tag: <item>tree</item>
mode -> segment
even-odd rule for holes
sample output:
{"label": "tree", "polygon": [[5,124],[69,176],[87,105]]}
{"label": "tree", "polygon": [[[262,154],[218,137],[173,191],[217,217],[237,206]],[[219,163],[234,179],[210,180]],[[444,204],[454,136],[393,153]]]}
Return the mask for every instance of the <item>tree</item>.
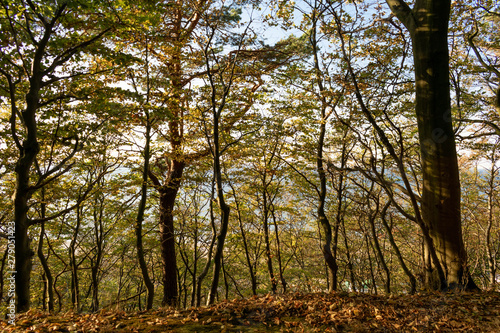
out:
{"label": "tree", "polygon": [[143,235],[143,224],[146,211],[146,207],[148,196],[148,185],[150,168],[151,150],[152,129],[154,121],[152,117],[150,109],[151,89],[151,80],[149,51],[149,37],[146,35],[142,37],[145,49],[143,62],[145,75],[141,79],[145,80],[145,90],[143,95],[137,86],[135,78],[131,75],[132,85],[135,93],[138,97],[139,103],[138,108],[143,110],[144,116],[142,120],[145,128],[144,138],[145,140],[144,147],[142,151],[143,159],[141,195],[135,226],[137,257],[145,285],[147,290],[146,301],[146,309],[149,310],[153,307],[154,293],[154,285],[150,277],[144,254]]}
{"label": "tree", "polygon": [[[450,288],[478,289],[471,278],[467,266],[467,256],[463,242],[460,206],[460,186],[455,138],[451,117],[451,110],[449,76],[449,61],[447,36],[451,1],[433,1],[417,0],[412,10],[404,0],[386,0],[391,10],[405,26],[409,32],[412,40],[415,72],[416,100],[415,104],[421,153],[423,184],[421,205],[423,225],[429,230],[430,239],[426,241],[426,283],[429,288],[444,290]],[[438,258],[432,258],[432,253],[435,249]]]}
{"label": "tree", "polygon": [[[61,68],[82,55],[89,46],[99,41],[110,28],[105,26],[109,23],[78,4],[65,1],[57,4],[49,5],[32,1],[5,1],[1,2],[2,10],[1,14],[2,38],[2,45],[7,45],[0,60],[3,65],[1,69],[3,97],[7,99],[11,110],[10,122],[11,128],[11,138],[19,153],[15,167],[16,185],[14,197],[14,211],[16,246],[16,282],[17,312],[28,311],[30,304],[30,294],[29,289],[32,257],[35,253],[31,250],[28,230],[33,223],[29,216],[29,200],[35,192],[67,171],[69,161],[79,149],[80,143],[77,135],[73,134],[65,139],[74,141],[74,147],[48,171],[39,177],[37,183],[32,184],[33,166],[40,149],[37,127],[40,115],[49,112],[51,104],[57,101],[65,101],[75,98],[74,92],[56,89],[64,82],[67,84],[92,71],[89,67],[81,70],[76,67],[69,73],[62,72]],[[67,33],[66,29],[83,29],[92,25],[95,28],[77,38],[79,32]],[[101,70],[98,66],[95,73]]]}
{"label": "tree", "polygon": [[189,87],[193,80],[204,75],[203,61],[200,50],[195,50],[196,32],[206,23],[201,20],[203,14],[210,15],[214,2],[209,0],[185,1],[178,0],[174,2],[165,2],[156,5],[162,7],[165,14],[157,23],[159,27],[154,27],[155,33],[151,41],[155,46],[151,54],[162,66],[159,77],[163,80],[164,86],[155,85],[156,100],[150,102],[155,105],[161,118],[168,127],[164,136],[169,144],[169,151],[152,164],[149,172],[149,176],[160,196],[159,200],[160,212],[159,219],[161,255],[163,270],[163,297],[162,304],[176,306],[178,298],[177,262],[175,244],[174,211],[176,199],[181,186],[185,167],[190,163],[210,153],[206,148],[187,153],[185,132],[190,128],[189,124],[191,107],[190,106],[192,92]]}
{"label": "tree", "polygon": [[[458,121],[474,125],[466,127],[468,132],[464,137],[469,140],[483,136],[500,135],[499,121],[500,117],[500,71],[497,64],[500,56],[498,25],[500,19],[499,4],[495,2],[482,0],[473,1],[457,1],[452,7],[452,18],[450,28],[453,46],[450,58],[452,64],[460,64],[460,66],[452,66],[452,82],[455,93],[456,104],[460,111],[456,117]],[[464,39],[466,43],[457,43],[457,39]],[[483,87],[477,90],[478,82]],[[463,72],[458,75],[458,71]]]}
{"label": "tree", "polygon": [[337,276],[338,268],[336,254],[338,227],[337,223],[333,229],[325,212],[325,208],[327,191],[327,181],[324,151],[327,121],[337,106],[342,95],[333,93],[331,90],[325,87],[324,76],[321,72],[319,57],[319,48],[318,27],[320,18],[326,9],[322,4],[315,1],[311,11],[311,30],[309,40],[313,51],[314,65],[314,82],[317,87],[319,99],[321,103],[319,107],[320,114],[319,123],[320,130],[317,144],[316,161],[316,165],[319,181],[319,185],[316,189],[318,196],[318,203],[317,214],[319,223],[323,229],[323,241],[322,250],[325,261],[329,271],[330,282],[328,287],[329,291],[335,291],[337,287]]}
{"label": "tree", "polygon": [[[221,161],[221,156],[226,147],[223,147],[221,136],[222,132],[221,128],[222,112],[226,110],[228,97],[232,91],[238,57],[243,40],[240,42],[239,47],[235,53],[229,55],[227,59],[222,60],[217,58],[214,47],[215,39],[217,31],[217,22],[213,26],[208,28],[208,33],[206,37],[206,43],[203,47],[209,87],[210,88],[208,110],[211,114],[212,118],[212,133],[207,135],[208,142],[213,160],[213,172],[216,189],[218,207],[220,210],[221,225],[218,233],[214,257],[214,261],[213,278],[207,300],[207,304],[213,304],[216,298],[220,272],[222,267],[222,261],[225,239],[227,234],[229,223],[230,206],[226,202],[224,196]],[[218,15],[224,14],[223,10]]]}

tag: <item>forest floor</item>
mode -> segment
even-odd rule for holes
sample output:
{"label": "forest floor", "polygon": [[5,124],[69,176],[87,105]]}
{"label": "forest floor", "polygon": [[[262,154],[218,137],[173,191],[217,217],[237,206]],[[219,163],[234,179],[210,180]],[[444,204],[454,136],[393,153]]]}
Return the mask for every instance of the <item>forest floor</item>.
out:
{"label": "forest floor", "polygon": [[479,293],[454,292],[456,293],[424,293],[415,295],[379,296],[357,293],[332,293],[269,295],[221,302],[212,306],[195,308],[184,310],[164,309],[130,313],[118,311],[102,311],[98,313],[86,314],[65,313],[51,314],[33,310],[17,317],[15,326],[0,321],[0,332],[196,332],[414,332],[500,332],[500,293],[485,292]]}

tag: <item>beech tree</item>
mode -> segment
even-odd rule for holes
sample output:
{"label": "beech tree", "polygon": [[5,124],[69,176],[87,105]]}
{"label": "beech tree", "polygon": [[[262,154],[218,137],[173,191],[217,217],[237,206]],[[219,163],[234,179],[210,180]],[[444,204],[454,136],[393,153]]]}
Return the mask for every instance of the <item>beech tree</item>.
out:
{"label": "beech tree", "polygon": [[[422,199],[421,203],[423,227],[427,229],[430,236],[425,242],[426,256],[426,283],[429,288],[436,289],[460,288],[473,289],[477,288],[468,271],[467,256],[463,242],[460,206],[460,184],[454,131],[452,126],[449,77],[448,28],[451,1],[433,1],[417,0],[412,8],[402,0],[386,0],[392,11],[408,29],[412,40],[415,71],[415,86],[416,90],[415,110],[417,118],[421,155],[423,178]],[[436,256],[432,255],[435,250]]]}
{"label": "beech tree", "polygon": [[[111,29],[109,22],[89,8],[65,1],[55,4],[48,4],[31,1],[1,1],[2,48],[1,67],[3,97],[6,99],[11,111],[10,120],[10,133],[12,142],[17,148],[19,154],[15,165],[16,188],[13,196],[16,246],[16,295],[18,312],[28,311],[30,304],[30,291],[31,261],[34,253],[31,249],[28,230],[35,222],[30,217],[29,211],[30,207],[29,201],[35,192],[68,170],[68,163],[80,148],[81,143],[76,133],[71,133],[68,137],[59,139],[73,142],[73,148],[65,153],[63,157],[33,183],[33,167],[40,148],[37,129],[40,116],[48,113],[53,102],[74,100],[85,97],[80,90],[62,89],[63,83],[70,89],[72,83],[83,75],[91,73],[95,75],[104,69],[100,65],[82,69],[70,64],[77,58],[81,58],[91,45],[102,39],[105,33]],[[63,66],[67,66],[67,72],[60,71]],[[98,55],[98,49],[94,48],[93,53]],[[94,7],[97,3],[90,2]],[[86,28],[92,26],[91,30]]]}
{"label": "beech tree", "polygon": [[[209,148],[195,144],[201,133],[194,114],[196,99],[191,84],[206,75],[202,50],[196,44],[200,33],[210,20],[217,17],[221,26],[231,26],[235,20],[229,16],[217,16],[217,3],[209,0],[163,2],[154,6],[147,4],[139,10],[144,11],[148,8],[160,15],[153,20],[157,26],[151,27],[150,56],[150,70],[160,68],[151,81],[152,96],[150,103],[155,107],[160,137],[167,140],[169,146],[164,149],[163,156],[151,156],[152,162],[148,171],[149,177],[159,194],[160,213],[159,217],[160,241],[163,272],[163,304],[175,306],[179,298],[177,268],[177,258],[175,240],[175,206],[186,166],[210,153]],[[158,7],[162,8],[162,12],[158,11]]]}

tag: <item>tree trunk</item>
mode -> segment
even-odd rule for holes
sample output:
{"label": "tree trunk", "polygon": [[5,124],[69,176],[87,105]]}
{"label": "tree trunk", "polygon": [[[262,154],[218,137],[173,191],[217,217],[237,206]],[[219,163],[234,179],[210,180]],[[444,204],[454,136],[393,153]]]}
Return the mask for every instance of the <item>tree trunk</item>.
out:
{"label": "tree trunk", "polygon": [[[180,187],[185,166],[184,157],[182,153],[183,141],[183,125],[182,118],[183,112],[180,104],[182,100],[182,68],[180,51],[183,46],[177,45],[177,51],[173,53],[168,65],[172,70],[170,76],[172,83],[172,95],[170,99],[169,108],[172,113],[171,117],[168,123],[169,127],[169,139],[173,158],[169,162],[168,178],[162,186],[158,188],[160,196],[160,244],[162,264],[163,279],[162,277],[164,296],[163,294],[162,305],[177,306],[179,301],[175,244],[174,213],[175,201]],[[180,11],[177,15],[181,15]]]}
{"label": "tree trunk", "polygon": [[283,294],[287,292],[287,283],[284,277],[284,269],[282,261],[281,252],[281,246],[278,228],[278,225],[275,212],[274,204],[272,204],[271,209],[272,216],[275,234],[276,239],[276,243],[277,251],[276,249],[279,273],[279,277],[282,285],[283,290]]}
{"label": "tree trunk", "polygon": [[265,168],[262,178],[262,191],[263,225],[265,248],[266,259],[269,277],[271,285],[271,290],[274,295],[277,290],[277,283],[276,279],[274,275],[272,259],[270,244],[269,229],[269,209],[267,188],[268,184],[266,177],[266,170]]}
{"label": "tree trunk", "polygon": [[58,308],[57,312],[61,312],[62,308],[62,304],[63,300],[62,300],[63,298],[61,294],[57,288],[57,282],[58,278],[62,275],[64,271],[61,272],[55,276],[54,281],[54,290],[58,298]]}
{"label": "tree trunk", "polygon": [[[162,305],[177,306],[179,299],[175,245],[174,218],[173,211],[177,194],[181,184],[184,169],[187,159],[183,152],[184,136],[184,108],[187,103],[183,93],[183,87],[190,82],[193,78],[186,80],[187,75],[184,71],[185,61],[192,38],[192,34],[199,22],[202,13],[196,11],[192,16],[186,18],[185,1],[174,1],[170,7],[172,18],[169,29],[170,45],[164,68],[170,83],[164,89],[171,92],[166,100],[168,112],[164,114],[168,122],[168,140],[171,147],[168,174],[167,179],[162,186],[156,177],[150,173],[150,177],[159,192],[160,198],[160,249],[161,253],[163,278],[162,277],[164,295],[162,301]],[[197,2],[194,7],[201,10],[206,7],[202,4]]]}
{"label": "tree trunk", "polygon": [[196,297],[197,283],[198,249],[198,217],[196,214],[194,217],[194,228],[193,243],[194,241],[193,248],[193,261],[192,282],[191,301],[190,303],[193,308],[196,304]]}
{"label": "tree trunk", "polygon": [[30,221],[27,215],[28,211],[28,201],[32,194],[29,183],[30,173],[31,168],[39,151],[39,145],[37,139],[37,128],[36,124],[35,113],[38,107],[39,93],[42,78],[40,72],[34,72],[33,76],[30,80],[30,90],[26,97],[27,108],[22,112],[23,118],[27,133],[27,137],[20,148],[20,157],[15,167],[16,179],[16,187],[14,197],[15,242],[16,276],[15,275],[16,286],[17,312],[24,312],[30,309],[30,279],[32,264],[32,258],[34,254],[30,247],[30,240],[28,234],[28,230],[30,225]]}
{"label": "tree trunk", "polygon": [[148,175],[150,155],[151,126],[149,113],[146,110],[146,132],[145,136],[146,140],[144,151],[144,161],[142,182],[141,191],[141,200],[139,205],[135,228],[136,238],[137,255],[139,264],[144,281],[147,291],[146,309],[149,310],[153,307],[154,291],[154,286],[150,278],[144,255],[142,231],[142,225],[144,218],[144,213],[146,208]]}
{"label": "tree trunk", "polygon": [[99,261],[95,260],[97,261],[93,262],[91,261],[92,265],[91,270],[92,292],[92,296],[91,311],[94,312],[98,311],[99,307],[99,292],[98,294],[99,288],[99,281],[98,277],[99,267]]}
{"label": "tree trunk", "polygon": [[409,278],[410,286],[409,294],[414,294],[416,291],[416,284],[417,282],[415,277],[407,266],[399,249],[395,241],[392,233],[392,229],[387,222],[386,217],[387,210],[390,205],[390,200],[383,208],[381,214],[381,220],[387,232],[387,235],[398,260],[403,270],[408,277]]}
{"label": "tree trunk", "polygon": [[[230,207],[225,203],[222,191],[222,184],[220,175],[219,174],[217,184],[220,180],[220,185],[217,186],[218,197],[218,201],[221,212],[221,225],[217,239],[216,247],[214,257],[214,261],[213,278],[209,294],[208,296],[207,305],[213,304],[215,302],[215,298],[217,294],[218,285],[219,281],[220,273],[222,265],[222,259],[225,240],[227,234],[229,222]],[[220,164],[218,169],[220,174]]]}
{"label": "tree trunk", "polygon": [[[221,270],[224,246],[229,224],[230,208],[225,202],[223,185],[222,180],[221,153],[222,150],[220,140],[221,131],[220,126],[222,112],[226,104],[226,100],[229,94],[234,76],[235,63],[236,57],[231,64],[230,69],[228,82],[222,82],[223,89],[221,95],[218,94],[216,85],[214,81],[214,74],[211,67],[210,62],[209,48],[211,47],[212,40],[215,35],[215,31],[213,29],[208,42],[205,46],[204,53],[206,68],[211,90],[210,100],[211,104],[210,107],[212,112],[213,130],[212,134],[213,140],[211,145],[213,161],[213,172],[217,194],[217,198],[220,211],[221,226],[217,238],[214,260],[213,279],[207,301],[208,305],[213,304],[217,293],[220,272]],[[218,97],[220,97],[219,103],[216,102]]]}
{"label": "tree trunk", "polygon": [[76,258],[76,245],[78,234],[80,229],[81,221],[81,210],[80,206],[76,206],[76,225],[70,242],[69,249],[69,257],[71,273],[71,298],[73,311],[78,313],[80,310],[80,296],[79,287],[78,270],[78,266]]}
{"label": "tree trunk", "polygon": [[[466,255],[462,237],[460,209],[460,186],[454,133],[451,121],[451,111],[449,85],[449,65],[447,41],[447,28],[450,4],[446,1],[430,1],[428,5],[419,1],[416,8],[417,18],[422,20],[421,28],[416,29],[413,39],[413,47],[415,66],[416,88],[416,107],[422,163],[423,176],[422,213],[423,221],[427,225],[442,267],[446,275],[446,282],[448,287],[467,285],[469,281],[469,277],[466,271]],[[437,286],[439,281],[437,276],[431,276],[429,281],[434,290]]]}
{"label": "tree trunk", "polygon": [[169,178],[166,183],[159,189],[160,197],[160,246],[162,263],[163,279],[163,289],[164,293],[162,303],[162,305],[175,306],[178,304],[177,266],[176,259],[175,243],[174,222],[174,209],[176,197],[179,189],[185,164],[179,161],[171,161]]}
{"label": "tree trunk", "polygon": [[95,198],[93,210],[94,220],[94,235],[96,244],[95,245],[95,254],[91,261],[91,280],[92,296],[91,311],[95,312],[99,310],[99,272],[102,259],[103,255],[104,237],[104,227],[103,223],[104,205],[104,198],[100,196],[103,194],[97,194],[97,197]]}
{"label": "tree trunk", "polygon": [[350,288],[355,292],[357,291],[356,286],[356,281],[355,277],[354,266],[352,260],[351,253],[350,255],[349,243],[345,227],[345,222],[342,218],[342,222],[341,229],[344,240],[344,244],[346,252],[347,263],[347,267],[349,274],[351,284]]}
{"label": "tree trunk", "polygon": [[[379,241],[377,232],[375,222],[380,210],[380,192],[376,193],[378,194],[374,194],[374,198],[376,206],[374,211],[370,208],[369,197],[368,200],[368,209],[370,209],[370,213],[368,215],[368,219],[370,226],[371,235],[373,239],[374,252],[378,258],[384,272],[385,276],[384,290],[386,294],[390,294],[391,290],[391,280],[390,271],[387,265],[381,246]],[[373,187],[374,183],[372,181],[372,187],[370,188],[370,192],[373,193]]]}
{"label": "tree trunk", "polygon": [[[19,151],[19,156],[15,168],[16,180],[15,191],[13,197],[14,205],[15,239],[15,273],[17,308],[17,312],[24,312],[30,309],[30,280],[33,252],[30,247],[30,242],[28,231],[31,222],[27,215],[29,208],[28,202],[35,189],[30,187],[30,172],[39,151],[36,114],[39,107],[39,97],[42,86],[43,77],[51,73],[55,70],[47,71],[46,64],[46,48],[54,32],[54,27],[66,9],[67,3],[64,2],[54,8],[53,15],[50,19],[44,18],[42,27],[39,32],[41,37],[33,46],[33,57],[24,60],[31,60],[30,70],[25,73],[29,76],[29,82],[13,82],[11,75],[4,75],[9,84],[11,115],[10,121],[11,127],[11,135]],[[16,127],[18,112],[16,97],[16,87],[18,83],[29,87],[25,97],[25,108],[22,112],[19,120],[23,125],[24,139],[20,138]],[[20,29],[32,29],[26,27]],[[68,57],[64,62],[72,58]]]}
{"label": "tree trunk", "polygon": [[313,12],[311,35],[309,40],[313,49],[315,78],[319,91],[321,103],[320,110],[320,131],[317,145],[316,158],[316,168],[320,182],[319,189],[316,188],[318,196],[318,205],[317,209],[318,221],[323,229],[324,237],[322,247],[322,251],[328,270],[329,278],[328,289],[330,292],[334,290],[332,282],[334,278],[333,276],[337,274],[338,267],[335,258],[332,253],[332,241],[333,235],[331,225],[325,213],[325,206],[327,189],[326,188],[326,177],[323,158],[324,141],[326,132],[326,125],[329,115],[326,114],[326,110],[329,105],[324,94],[325,90],[322,79],[318,54],[319,51],[316,33],[318,20],[317,13],[317,7]]}
{"label": "tree trunk", "polygon": [[[371,241],[369,239],[368,232],[365,228],[361,222],[362,218],[358,218],[357,220],[359,228],[362,231],[366,246],[366,252],[369,269],[369,273],[371,278],[371,287],[370,292],[373,292],[376,296],[378,293],[378,289],[377,287],[375,274],[373,266],[373,260],[371,256],[370,248],[372,247]],[[365,286],[368,287],[368,282],[363,275],[362,281],[360,287],[360,292],[365,292]],[[370,216],[367,218],[371,218]]]}
{"label": "tree trunk", "polygon": [[[336,210],[335,223],[333,229],[332,251],[333,263],[333,269],[331,273],[331,287],[332,291],[338,291],[338,266],[337,262],[338,242],[339,228],[344,222],[345,209],[343,204],[344,200],[344,178],[345,178],[343,169],[346,167],[347,161],[347,139],[348,129],[345,130],[342,140],[342,146],[341,163],[340,170],[338,178],[338,186],[336,189],[336,195],[337,205]],[[332,178],[332,184],[336,184],[335,183]]]}
{"label": "tree trunk", "polygon": [[[221,224],[217,240],[214,256],[214,260],[213,279],[207,301],[208,306],[209,305],[214,303],[217,292],[222,262],[223,251],[229,223],[230,207],[225,203],[222,179],[221,157],[220,130],[220,120],[222,111],[225,105],[225,100],[229,92],[230,82],[224,92],[220,107],[217,109],[216,100],[216,90],[211,73],[210,76],[210,81],[212,90],[212,94],[211,98],[213,115],[213,144],[212,148],[213,162],[213,169],[217,194],[217,198],[220,211]],[[208,63],[208,56],[206,53],[207,68],[210,74],[210,67]]]}
{"label": "tree trunk", "polygon": [[449,60],[447,35],[451,0],[417,0],[413,10],[402,0],[386,0],[392,11],[403,23],[410,33],[413,47],[416,89],[416,110],[423,175],[421,210],[423,223],[428,230],[431,242],[427,238],[425,243],[426,253],[432,254],[435,249],[438,261],[431,260],[430,255],[426,255],[427,287],[431,289],[444,289],[453,288],[478,289],[468,273],[466,252],[463,244],[460,210],[460,185],[454,131],[452,126],[449,79]]}
{"label": "tree trunk", "polygon": [[489,271],[490,271],[489,278],[489,290],[495,290],[497,275],[497,251],[493,250],[492,237],[492,230],[495,223],[496,219],[494,211],[495,203],[495,198],[496,186],[495,182],[498,172],[497,161],[496,156],[498,144],[498,140],[497,142],[493,147],[490,158],[491,166],[488,182],[487,197],[488,195],[488,221],[486,231],[486,248],[488,257]]}
{"label": "tree trunk", "polygon": [[[30,247],[30,240],[28,235],[29,221],[27,215],[28,207],[27,203],[28,199],[27,190],[29,177],[26,168],[16,167],[17,173],[17,183],[14,202],[15,212],[14,211],[16,225],[15,226],[15,261],[16,273],[15,277],[16,285],[17,311],[19,313],[28,311],[30,307],[30,279],[32,264],[32,258],[34,254]],[[21,172],[19,169],[23,169]]]}
{"label": "tree trunk", "polygon": [[217,239],[217,234],[215,226],[215,218],[213,208],[214,203],[215,183],[215,177],[213,177],[211,186],[210,209],[210,218],[212,230],[212,238],[209,247],[207,255],[207,261],[203,270],[200,274],[197,279],[196,302],[196,306],[201,306],[201,297],[202,281],[207,275],[209,271],[212,259],[212,254],[215,243]]}
{"label": "tree trunk", "polygon": [[[225,268],[224,256],[222,256],[221,261],[221,267],[223,275],[225,290],[225,294],[224,299],[229,299],[229,287],[228,278],[228,274]],[[235,284],[235,286],[237,290],[237,286]]]}
{"label": "tree trunk", "polygon": [[246,261],[249,271],[251,282],[252,295],[257,295],[257,282],[250,256],[250,253],[246,236],[246,233],[243,224],[243,220],[241,212],[240,202],[236,195],[236,191],[231,183],[229,185],[233,193],[233,197],[236,205],[236,209],[239,226],[244,248]]}
{"label": "tree trunk", "polygon": [[[334,277],[337,273],[338,268],[335,257],[333,256],[332,249],[333,232],[329,221],[325,213],[326,189],[326,177],[323,162],[323,150],[324,138],[326,130],[325,124],[322,120],[320,132],[320,138],[318,142],[317,163],[317,170],[320,181],[320,187],[318,195],[318,206],[317,211],[319,222],[323,229],[324,235],[322,250],[324,258],[328,268],[330,282],[328,288],[330,292],[334,291],[334,284],[331,282],[335,279]],[[325,118],[323,113],[323,119]]]}
{"label": "tree trunk", "polygon": [[[54,308],[53,282],[53,278],[46,258],[43,252],[43,240],[45,236],[45,222],[41,222],[40,226],[40,230],[39,239],[37,250],[37,254],[43,269],[44,274],[43,275],[44,287],[43,306],[45,310],[47,304],[49,312],[53,312]],[[45,188],[41,188],[41,197],[40,218],[45,218],[46,216]],[[37,169],[40,175],[41,173],[37,163]]]}
{"label": "tree trunk", "polygon": [[[44,290],[46,290],[46,295],[44,292],[44,297],[43,301],[44,305],[47,304],[49,312],[54,312],[54,304],[53,281],[53,277],[50,270],[47,260],[44,255],[43,250],[43,239],[45,236],[45,222],[42,222],[40,226],[40,233],[37,251],[37,254],[43,269],[44,273]],[[48,296],[46,299],[45,296]]]}

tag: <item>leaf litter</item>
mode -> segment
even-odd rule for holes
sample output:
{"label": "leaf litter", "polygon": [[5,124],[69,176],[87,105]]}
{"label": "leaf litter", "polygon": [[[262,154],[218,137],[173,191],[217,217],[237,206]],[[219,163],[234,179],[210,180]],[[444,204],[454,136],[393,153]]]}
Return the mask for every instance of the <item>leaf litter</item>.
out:
{"label": "leaf litter", "polygon": [[0,332],[187,332],[477,332],[500,332],[500,292],[469,293],[465,292],[452,292],[450,293],[421,293],[414,295],[397,295],[381,296],[359,293],[299,293],[256,296],[243,299],[226,300],[213,305],[182,310],[167,308],[141,312],[101,311],[96,313],[78,314],[71,312],[52,314],[33,309],[16,317],[16,325],[9,325],[5,319],[0,321]]}

